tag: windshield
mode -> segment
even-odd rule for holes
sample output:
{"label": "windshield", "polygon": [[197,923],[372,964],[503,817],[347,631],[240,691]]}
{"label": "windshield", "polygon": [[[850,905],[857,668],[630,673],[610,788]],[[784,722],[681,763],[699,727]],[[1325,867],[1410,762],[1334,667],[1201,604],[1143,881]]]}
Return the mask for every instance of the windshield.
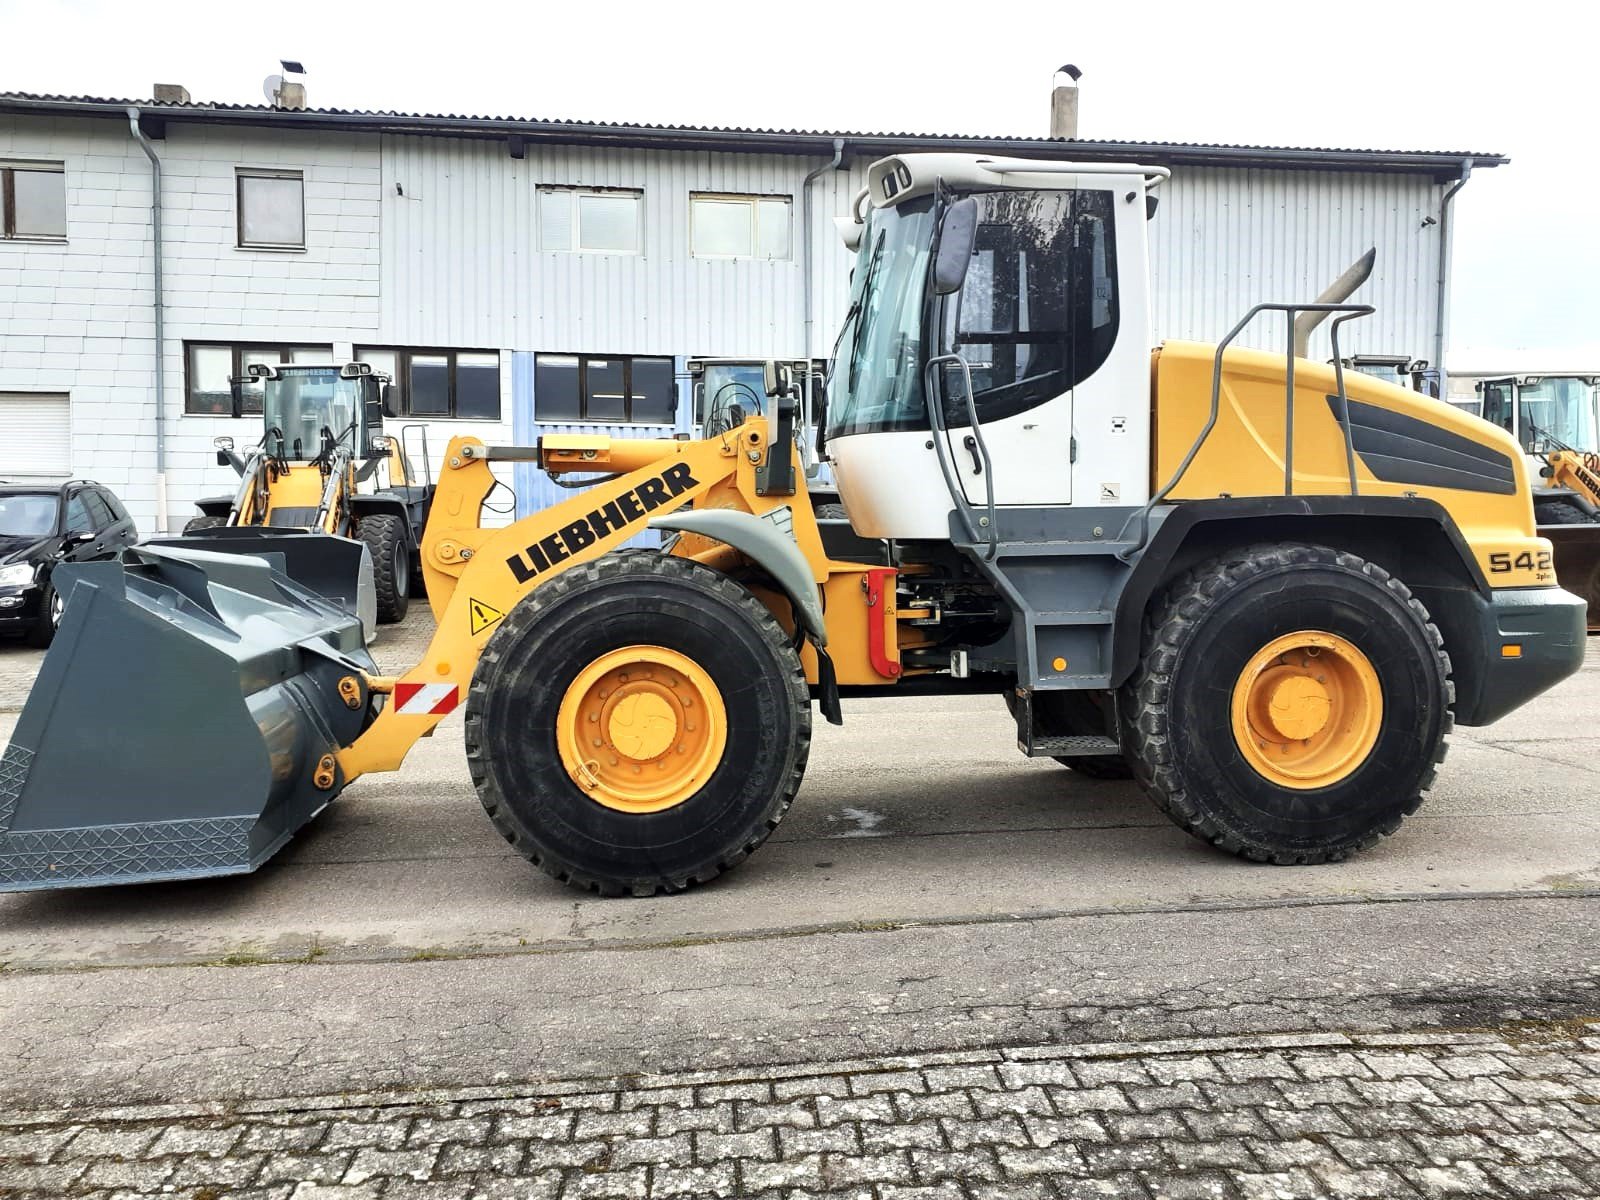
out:
{"label": "windshield", "polygon": [[1562,446],[1582,451],[1597,451],[1595,431],[1595,390],[1585,379],[1576,377],[1550,377],[1531,384],[1524,384],[1520,390],[1522,413],[1521,431],[1524,448],[1531,453]]}
{"label": "windshield", "polygon": [[285,441],[280,451],[287,459],[301,460],[313,458],[321,452],[321,429],[328,428],[336,439],[345,438],[356,417],[360,380],[342,378],[337,367],[280,367],[280,378],[266,380],[263,397],[263,415],[266,428],[280,430]]}
{"label": "windshield", "polygon": [[0,494],[0,537],[44,537],[54,532],[57,520],[58,498],[55,494]]}
{"label": "windshield", "polygon": [[890,208],[874,209],[862,238],[853,277],[851,303],[834,355],[834,366],[828,382],[828,434],[830,438],[862,432],[927,428],[921,369],[924,291],[934,223],[932,196]]}
{"label": "windshield", "polygon": [[765,386],[764,368],[761,363],[706,364],[697,392],[697,420],[704,428],[707,437],[736,427],[753,414],[762,412]]}

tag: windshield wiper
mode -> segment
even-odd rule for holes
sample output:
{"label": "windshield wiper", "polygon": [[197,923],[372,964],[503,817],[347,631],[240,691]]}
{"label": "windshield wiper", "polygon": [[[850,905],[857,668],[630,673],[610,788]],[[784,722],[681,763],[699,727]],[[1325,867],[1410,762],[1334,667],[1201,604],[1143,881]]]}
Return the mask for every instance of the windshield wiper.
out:
{"label": "windshield wiper", "polygon": [[853,306],[857,313],[848,357],[849,361],[849,372],[847,378],[847,386],[853,394],[858,379],[859,365],[856,352],[860,345],[866,320],[865,301],[869,296],[882,260],[885,234],[880,233],[873,249],[873,255],[867,267],[859,297]]}

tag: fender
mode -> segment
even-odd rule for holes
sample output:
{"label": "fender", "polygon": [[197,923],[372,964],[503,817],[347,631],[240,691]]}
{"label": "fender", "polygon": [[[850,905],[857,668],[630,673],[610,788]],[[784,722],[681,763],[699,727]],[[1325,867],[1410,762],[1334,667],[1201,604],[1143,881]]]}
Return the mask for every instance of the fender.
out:
{"label": "fender", "polygon": [[818,646],[827,646],[827,633],[818,588],[810,565],[794,541],[762,518],[740,510],[720,509],[684,511],[653,519],[649,523],[651,528],[692,533],[725,543],[754,561],[772,577],[794,604],[804,630]]}
{"label": "fender", "polygon": [[383,513],[395,516],[402,521],[405,531],[405,538],[408,548],[415,548],[416,539],[413,533],[411,515],[405,504],[397,497],[380,494],[357,494],[349,495],[348,502],[352,513],[358,518],[364,515]]}
{"label": "fender", "polygon": [[[1449,511],[1432,499],[1404,497],[1297,496],[1185,501],[1168,509],[1116,600],[1112,684],[1119,687],[1133,673],[1139,651],[1143,616],[1153,594],[1168,580],[1229,544],[1284,539],[1323,540],[1336,533],[1335,519],[1344,518],[1368,536],[1351,538],[1349,547],[1396,569],[1395,554],[1378,554],[1372,534],[1380,529],[1411,556],[1411,570],[1399,570],[1414,591],[1445,587],[1487,600],[1493,593]],[[1449,646],[1460,676],[1472,669],[1465,661],[1473,644],[1470,640]]]}

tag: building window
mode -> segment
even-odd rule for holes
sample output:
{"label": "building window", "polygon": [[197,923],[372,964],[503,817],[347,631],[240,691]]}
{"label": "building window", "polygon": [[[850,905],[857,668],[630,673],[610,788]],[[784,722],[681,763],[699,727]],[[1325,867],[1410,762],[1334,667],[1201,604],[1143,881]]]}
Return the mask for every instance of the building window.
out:
{"label": "building window", "polygon": [[20,239],[64,241],[66,236],[65,174],[61,164],[0,164],[0,235],[7,239]]}
{"label": "building window", "polygon": [[548,251],[574,251],[625,254],[638,254],[641,247],[642,191],[621,189],[587,190],[559,188],[544,188],[539,191],[540,247]]}
{"label": "building window", "polygon": [[374,370],[390,377],[390,399],[397,412],[406,416],[500,421],[501,412],[499,352],[436,349],[356,347],[356,360],[371,364]]}
{"label": "building window", "polygon": [[[232,410],[231,379],[245,377],[249,364],[326,363],[332,363],[332,346],[300,346],[254,343],[209,343],[187,342],[185,346],[185,413],[229,416]],[[242,409],[245,414],[259,414],[262,410],[262,385],[258,382],[244,385]]]}
{"label": "building window", "polygon": [[302,173],[297,171],[238,169],[237,176],[238,245],[242,248],[301,249],[305,248],[305,229]]}
{"label": "building window", "polygon": [[791,200],[787,197],[691,194],[691,238],[693,254],[698,257],[786,260],[791,257]]}
{"label": "building window", "polygon": [[677,405],[672,359],[666,358],[620,356],[540,354],[535,361],[535,419],[540,421],[578,423],[621,423],[674,425]]}

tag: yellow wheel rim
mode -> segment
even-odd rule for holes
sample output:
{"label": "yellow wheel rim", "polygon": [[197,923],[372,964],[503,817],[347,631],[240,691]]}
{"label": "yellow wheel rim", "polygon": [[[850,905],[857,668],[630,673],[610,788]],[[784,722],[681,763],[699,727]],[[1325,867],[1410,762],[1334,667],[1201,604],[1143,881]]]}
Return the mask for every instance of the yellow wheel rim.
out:
{"label": "yellow wheel rim", "polygon": [[614,650],[591,662],[568,686],[557,714],[557,745],[564,767],[577,785],[598,803],[622,812],[649,813],[669,809],[689,799],[708,781],[722,759],[727,743],[726,711],[719,689],[705,670],[682,653],[654,645],[635,645]]}
{"label": "yellow wheel rim", "polygon": [[1382,690],[1377,673],[1361,649],[1340,636],[1316,631],[1301,631],[1278,637],[1261,648],[1242,669],[1232,693],[1231,719],[1235,741],[1242,755],[1259,774],[1281,787],[1306,790],[1330,786],[1348,777],[1366,760],[1377,741],[1383,718]]}

